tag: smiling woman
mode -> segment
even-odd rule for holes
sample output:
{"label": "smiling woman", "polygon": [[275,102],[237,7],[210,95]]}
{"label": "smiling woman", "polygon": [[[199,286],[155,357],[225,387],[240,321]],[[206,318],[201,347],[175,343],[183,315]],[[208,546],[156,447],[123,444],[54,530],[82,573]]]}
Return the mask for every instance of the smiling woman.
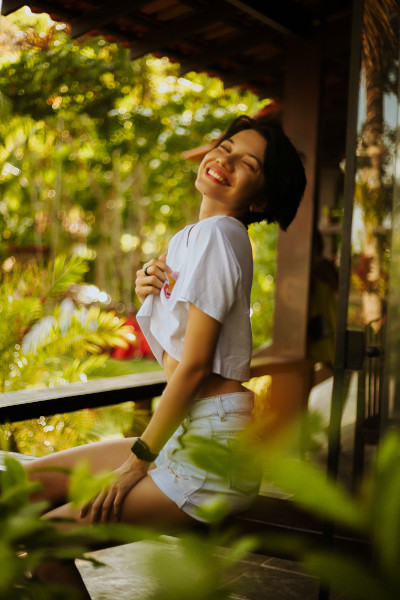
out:
{"label": "smiling woman", "polygon": [[261,210],[266,204],[265,198],[260,205],[257,199],[264,186],[264,174],[262,168],[267,145],[265,138],[256,131],[250,129],[240,131],[223,141],[214,149],[207,154],[200,166],[196,183],[196,187],[203,195],[202,209],[199,218],[205,218],[211,214],[218,214],[243,219],[248,213],[256,208]]}
{"label": "smiling woman", "polygon": [[[241,384],[249,379],[252,344],[249,312],[253,267],[251,246],[247,231],[247,223],[264,220],[278,222],[284,230],[294,218],[305,188],[304,170],[296,151],[281,129],[270,122],[242,117],[234,122],[216,146],[206,155],[199,168],[196,186],[202,197],[198,222],[187,226],[173,237],[168,247],[168,253],[148,262],[137,272],[136,292],[142,304],[137,320],[155,356],[165,370],[167,385],[151,420],[140,438],[100,442],[60,452],[35,461],[34,470],[27,466],[31,479],[42,482],[43,489],[34,495],[34,500],[46,500],[55,507],[46,517],[71,518],[81,525],[98,521],[119,520],[168,532],[206,518],[199,509],[209,499],[221,498],[231,513],[247,508],[258,492],[259,480],[254,473],[217,475],[196,466],[190,457],[190,439],[194,436],[216,440],[229,448],[236,437],[252,420],[253,394]],[[105,469],[114,470],[115,481],[78,512],[67,504],[68,478],[64,471],[50,471],[48,467],[71,469],[82,459],[87,459],[93,474]],[[62,570],[53,566],[42,577],[65,578],[65,565]]]}
{"label": "smiling woman", "polygon": [[[219,150],[229,156],[233,151],[235,156],[241,149],[245,154],[241,157],[242,165],[250,170],[254,168],[257,175],[257,162],[263,177],[262,187],[249,204],[249,209],[243,220],[246,225],[265,220],[269,223],[277,222],[282,230],[286,230],[295,217],[299,204],[299,192],[301,197],[304,191],[306,182],[304,168],[296,149],[278,124],[264,118],[254,119],[247,116],[241,116],[235,120],[219,140],[215,149],[207,154],[202,164],[214,151]],[[243,144],[239,150],[236,135],[245,133],[253,135],[253,140],[243,138]],[[258,142],[257,137],[253,134],[258,134]]]}

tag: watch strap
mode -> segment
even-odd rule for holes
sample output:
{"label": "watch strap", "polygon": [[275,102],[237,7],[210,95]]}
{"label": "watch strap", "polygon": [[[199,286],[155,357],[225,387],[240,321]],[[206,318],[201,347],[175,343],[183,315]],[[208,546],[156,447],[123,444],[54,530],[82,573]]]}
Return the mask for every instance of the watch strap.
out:
{"label": "watch strap", "polygon": [[140,459],[146,461],[150,462],[154,462],[158,455],[159,454],[152,453],[146,443],[138,437],[134,443],[131,448],[132,453]]}

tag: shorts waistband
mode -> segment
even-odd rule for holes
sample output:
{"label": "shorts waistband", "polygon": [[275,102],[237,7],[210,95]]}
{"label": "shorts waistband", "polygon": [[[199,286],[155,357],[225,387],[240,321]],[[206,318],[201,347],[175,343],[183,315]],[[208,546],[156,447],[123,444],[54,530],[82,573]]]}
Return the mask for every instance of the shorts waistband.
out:
{"label": "shorts waistband", "polygon": [[226,415],[234,413],[251,413],[254,406],[254,393],[250,390],[247,392],[239,392],[224,394],[198,400],[193,404],[187,416],[190,421],[200,418],[215,416],[219,416],[223,420],[225,419]]}

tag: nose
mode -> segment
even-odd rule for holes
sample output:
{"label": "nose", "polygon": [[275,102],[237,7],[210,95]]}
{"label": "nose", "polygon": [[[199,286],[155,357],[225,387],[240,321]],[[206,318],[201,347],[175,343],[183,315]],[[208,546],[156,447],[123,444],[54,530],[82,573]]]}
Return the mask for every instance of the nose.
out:
{"label": "nose", "polygon": [[234,168],[234,160],[233,153],[229,153],[221,155],[217,158],[217,162],[228,171],[232,172]]}

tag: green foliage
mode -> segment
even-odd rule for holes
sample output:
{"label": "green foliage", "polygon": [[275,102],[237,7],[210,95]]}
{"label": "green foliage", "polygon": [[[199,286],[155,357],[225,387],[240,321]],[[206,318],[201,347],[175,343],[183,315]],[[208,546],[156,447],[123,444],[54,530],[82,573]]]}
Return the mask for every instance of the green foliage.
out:
{"label": "green foliage", "polygon": [[[88,528],[69,528],[67,532],[57,529],[49,519],[39,519],[40,514],[46,511],[46,503],[28,504],[28,495],[38,488],[38,484],[28,482],[24,468],[15,459],[5,458],[7,470],[1,472],[0,486],[0,527],[3,535],[0,544],[0,556],[3,567],[0,572],[0,597],[10,600],[28,600],[38,598],[45,600],[74,598],[73,591],[30,580],[29,575],[42,562],[58,559],[83,558],[85,551],[98,544],[107,545],[107,541],[127,543],[145,539],[155,542],[145,564],[141,566],[143,577],[151,577],[151,591],[145,596],[146,600],[175,599],[221,600],[230,598],[231,590],[224,583],[224,573],[255,548],[256,539],[248,535],[235,541],[229,531],[223,536],[217,531],[209,536],[188,532],[178,539],[165,537],[161,538],[152,530],[117,523],[92,526]],[[112,475],[108,473],[93,477],[85,464],[81,464],[71,473],[70,499],[75,506],[82,506],[111,481]],[[99,563],[94,558],[86,558],[91,562],[98,567]],[[222,542],[228,546],[224,552],[219,549]]]}
{"label": "green foliage", "polygon": [[79,507],[86,505],[94,498],[105,488],[110,486],[115,479],[115,474],[108,472],[102,472],[92,476],[90,471],[89,464],[83,461],[75,468],[71,476],[69,491],[71,501],[74,506]]}
{"label": "green foliage", "polygon": [[[32,15],[22,9],[7,17],[0,17],[10,48],[0,60],[0,96],[4,110],[10,107],[10,118],[0,120],[0,175],[0,238],[5,242],[0,248],[0,262],[18,258],[21,249],[33,246],[37,251],[49,249],[51,257],[78,252],[92,264],[86,279],[109,294],[122,312],[134,310],[133,275],[142,261],[165,252],[168,239],[182,226],[198,219],[199,199],[194,185],[198,164],[182,158],[182,153],[215,140],[234,117],[244,112],[255,113],[268,101],[260,101],[250,92],[237,89],[226,91],[219,79],[210,79],[204,74],[189,73],[185,78],[178,78],[178,65],[148,57],[130,63],[127,50],[102,39],[71,40],[65,35],[64,26],[53,22],[44,15]],[[269,340],[271,325],[276,231],[251,227],[255,256],[255,276],[252,300],[254,341],[256,347]]]}
{"label": "green foliage", "polygon": [[[105,526],[94,526],[83,530],[76,528],[64,533],[57,529],[50,520],[39,518],[47,509],[46,503],[28,504],[28,496],[40,486],[27,480],[25,469],[13,458],[6,457],[4,461],[7,469],[0,472],[0,527],[2,534],[0,544],[0,555],[2,567],[0,574],[0,597],[9,600],[33,600],[37,598],[43,600],[74,599],[74,591],[31,580],[29,576],[40,563],[58,559],[73,559],[79,557],[84,558],[83,554],[97,542],[113,539],[122,543],[135,541],[144,535],[155,536],[150,532],[115,525]],[[80,483],[70,494],[75,505],[83,502],[90,484],[89,475],[81,469],[80,474],[73,474],[75,484]],[[92,491],[97,491],[102,483],[109,480],[109,476],[92,484]]]}
{"label": "green foliage", "polygon": [[86,263],[82,258],[77,256],[69,258],[68,263],[66,257],[61,255],[56,257],[53,263],[48,264],[46,276],[44,277],[37,276],[36,281],[44,286],[45,294],[42,295],[53,296],[58,295],[66,291],[73,284],[79,282],[87,271],[88,267]]}
{"label": "green foliage", "polygon": [[12,388],[11,379],[17,371],[20,362],[23,367],[22,358],[20,353],[22,340],[28,330],[44,316],[46,300],[50,304],[54,299],[55,293],[63,292],[73,282],[78,282],[87,268],[81,259],[73,259],[66,265],[64,259],[60,258],[55,261],[54,266],[50,264],[45,275],[42,275],[36,263],[32,262],[24,267],[18,265],[9,272],[0,273],[1,280],[0,291],[0,357],[0,392]]}
{"label": "green foliage", "polygon": [[258,542],[270,551],[284,551],[297,556],[311,573],[338,592],[345,593],[347,600],[394,600],[400,596],[400,577],[398,567],[400,560],[400,445],[400,431],[389,431],[381,443],[372,472],[364,481],[361,494],[353,498],[339,483],[329,480],[322,469],[307,461],[299,458],[299,447],[293,446],[293,438],[300,439],[292,428],[287,436],[274,444],[250,446],[250,450],[233,451],[218,442],[192,438],[190,454],[199,466],[221,474],[233,468],[245,473],[246,465],[251,471],[257,463],[262,465],[264,478],[290,495],[293,501],[317,517],[332,523],[337,527],[345,527],[349,535],[365,539],[373,549],[373,562],[335,550],[321,548],[315,549],[303,540],[287,536],[267,537]]}
{"label": "green foliage", "polygon": [[153,550],[144,575],[150,578],[152,590],[145,596],[145,600],[186,600],[190,598],[194,600],[227,600],[232,597],[232,589],[224,584],[224,575],[227,569],[231,569],[237,561],[241,559],[245,553],[254,548],[252,537],[247,537],[237,542],[233,542],[227,552],[221,554],[220,547],[221,540],[215,537],[207,538],[194,534],[184,534],[177,540],[170,541],[166,540]]}
{"label": "green foliage", "polygon": [[[43,270],[33,260],[23,268],[20,264],[1,275],[0,296],[0,391],[5,392],[28,388],[65,384],[76,381],[85,381],[92,375],[98,376],[109,355],[107,351],[116,346],[125,346],[132,335],[131,328],[112,312],[103,311],[94,306],[88,309],[75,306],[68,297],[59,304],[60,300],[67,295],[70,286],[80,281],[87,270],[86,262],[80,257],[67,258],[59,256]],[[12,445],[12,449],[28,453],[38,454],[83,443],[101,434],[101,420],[97,425],[97,431],[91,430],[98,417],[94,411],[87,410],[77,414],[62,415],[9,425],[2,426],[3,433]],[[132,430],[134,408],[131,403],[129,407],[109,409],[107,431],[103,430],[104,435],[109,436],[112,429],[114,435]],[[137,427],[143,427],[144,418],[141,414],[136,421]]]}
{"label": "green foliage", "polygon": [[252,224],[249,228],[249,234],[253,249],[254,271],[251,299],[253,344],[253,349],[267,344],[271,341],[272,335],[272,328],[274,309],[274,300],[275,282],[277,241],[278,227],[275,225],[268,225],[265,223]]}
{"label": "green foliage", "polygon": [[[142,574],[151,576],[152,586],[146,600],[177,599],[191,597],[206,600],[228,598],[232,590],[223,585],[225,571],[250,552],[262,546],[270,552],[285,551],[297,556],[311,573],[350,600],[394,600],[399,597],[400,583],[398,568],[400,557],[400,499],[398,493],[400,466],[400,431],[388,432],[381,445],[370,477],[365,479],[361,496],[352,498],[337,484],[327,481],[325,473],[294,457],[292,443],[289,448],[280,441],[266,447],[256,446],[249,452],[235,444],[227,447],[210,440],[193,438],[190,445],[192,454],[198,465],[224,474],[235,465],[245,473],[245,467],[252,469],[261,461],[269,480],[290,493],[295,501],[315,515],[331,521],[337,526],[345,526],[349,534],[361,535],[372,543],[374,551],[372,564],[360,557],[313,546],[301,539],[287,536],[238,536],[234,530],[220,528],[219,524],[226,514],[224,503],[216,499],[201,508],[202,514],[214,527],[207,538],[190,532],[178,539],[165,538],[155,545]],[[8,470],[1,475],[0,526],[3,533],[0,552],[8,568],[0,572],[0,590],[11,599],[25,597],[16,595],[14,587],[17,583],[19,592],[26,586],[25,573],[44,559],[79,555],[95,541],[115,539],[122,543],[145,538],[155,541],[156,533],[119,524],[87,530],[77,529],[62,535],[47,522],[38,519],[38,514],[46,508],[42,505],[27,505],[27,498],[36,486],[27,482],[23,468],[11,459],[6,459]],[[107,472],[92,479],[84,463],[72,475],[71,500],[79,507],[111,481]],[[50,589],[44,598],[60,598]]]}
{"label": "green foliage", "polygon": [[[74,307],[73,303],[57,305],[56,300],[67,291],[71,284],[79,281],[88,269],[83,258],[74,257],[68,260],[61,256],[50,262],[44,273],[33,261],[24,268],[20,266],[3,274],[0,292],[0,312],[2,316],[0,323],[0,354],[1,358],[0,377],[0,390],[4,392],[28,387],[41,387],[83,379],[108,358],[104,351],[111,347],[126,345],[132,330],[112,312],[103,312],[97,306],[89,309]],[[92,355],[104,352],[99,356]]]}

